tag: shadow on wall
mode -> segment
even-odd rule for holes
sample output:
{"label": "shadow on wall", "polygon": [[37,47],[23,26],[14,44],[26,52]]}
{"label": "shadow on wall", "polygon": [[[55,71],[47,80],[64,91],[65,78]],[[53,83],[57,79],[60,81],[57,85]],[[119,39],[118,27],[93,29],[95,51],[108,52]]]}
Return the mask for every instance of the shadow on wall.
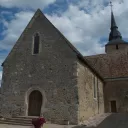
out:
{"label": "shadow on wall", "polygon": [[94,126],[90,127],[84,126],[84,125],[72,127],[73,128],[128,128],[128,113],[114,113],[110,115],[106,118],[99,124],[95,127]]}

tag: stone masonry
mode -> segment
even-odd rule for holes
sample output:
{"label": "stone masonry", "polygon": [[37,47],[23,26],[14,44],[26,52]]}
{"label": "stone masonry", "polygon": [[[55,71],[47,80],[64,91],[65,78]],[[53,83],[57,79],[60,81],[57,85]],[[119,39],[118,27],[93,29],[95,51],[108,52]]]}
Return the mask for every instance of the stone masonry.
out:
{"label": "stone masonry", "polygon": [[128,112],[128,83],[127,85],[128,81],[127,79],[125,80],[117,79],[119,80],[114,81],[116,80],[111,81],[113,80],[110,81],[109,79],[106,83],[105,88],[105,111],[107,112],[111,112],[110,101],[115,100],[116,102],[117,108],[117,112],[123,112],[121,113]]}
{"label": "stone masonry", "polygon": [[[103,80],[90,66],[86,66],[86,64],[79,63],[78,54],[71,46],[68,42],[58,31],[47,19],[40,10],[38,10],[22,34],[5,60],[3,64],[3,72],[1,92],[1,99],[0,112],[4,117],[19,116],[28,116],[29,102],[29,96],[34,90],[38,90],[43,96],[42,105],[40,114],[44,116],[48,121],[54,120],[56,123],[60,123],[60,120],[68,120],[72,124],[77,124],[81,121],[91,116],[99,113],[103,113],[104,109],[103,100]],[[34,55],[32,54],[33,42],[33,35],[38,32],[40,36],[40,45],[39,54]],[[97,100],[93,100],[93,81],[92,77],[95,75],[98,80],[98,96]]]}
{"label": "stone masonry", "polygon": [[[91,116],[92,116],[96,115],[100,113],[104,113],[104,104],[103,87],[103,83],[96,75],[91,72],[90,72],[89,68],[84,66],[84,64],[80,61],[78,61],[77,66],[78,66],[77,71],[78,69],[78,87],[79,103],[79,109],[78,107],[79,111],[79,121],[81,122],[85,122],[83,121],[87,119]],[[94,78],[95,76],[97,87],[97,95],[96,93],[97,97],[95,98],[94,99],[93,89],[94,91],[94,86],[91,85],[94,85]]]}

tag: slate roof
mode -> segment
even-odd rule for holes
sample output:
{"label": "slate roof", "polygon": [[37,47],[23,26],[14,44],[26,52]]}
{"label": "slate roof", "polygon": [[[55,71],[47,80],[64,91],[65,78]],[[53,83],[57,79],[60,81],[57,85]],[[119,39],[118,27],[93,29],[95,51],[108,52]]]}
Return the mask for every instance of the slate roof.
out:
{"label": "slate roof", "polygon": [[122,36],[118,29],[115,19],[113,12],[112,10],[111,15],[111,29],[110,27],[111,31],[109,35],[109,42],[105,45],[112,45],[123,44],[127,44],[127,42],[125,42],[122,38]]}
{"label": "slate roof", "polygon": [[117,51],[119,52],[116,52],[112,54],[102,54],[90,56],[87,56],[85,57],[88,61],[100,74],[103,78],[111,78],[124,77],[128,77],[128,52],[121,51]]}
{"label": "slate roof", "polygon": [[111,31],[109,37],[109,41],[117,39],[122,39],[121,33],[118,31],[118,28],[116,24],[113,12],[111,12]]}

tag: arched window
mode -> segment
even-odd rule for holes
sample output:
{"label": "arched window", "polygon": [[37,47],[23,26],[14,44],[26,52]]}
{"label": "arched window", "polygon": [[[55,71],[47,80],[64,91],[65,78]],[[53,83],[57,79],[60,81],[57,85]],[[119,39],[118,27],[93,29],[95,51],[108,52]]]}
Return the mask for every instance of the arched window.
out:
{"label": "arched window", "polygon": [[34,41],[33,50],[33,54],[38,54],[39,52],[39,47],[40,41],[40,37],[38,33],[37,32],[34,36]]}
{"label": "arched window", "polygon": [[98,84],[98,80],[94,75],[93,80],[93,96],[95,100],[97,97],[97,90]]}

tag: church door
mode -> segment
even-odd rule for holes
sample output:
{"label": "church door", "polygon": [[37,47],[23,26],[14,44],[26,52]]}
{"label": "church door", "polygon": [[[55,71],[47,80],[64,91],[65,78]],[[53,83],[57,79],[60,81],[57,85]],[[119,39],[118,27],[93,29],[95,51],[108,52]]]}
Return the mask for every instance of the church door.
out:
{"label": "church door", "polygon": [[116,101],[111,101],[111,112],[112,112],[116,113],[117,111],[116,105]]}
{"label": "church door", "polygon": [[32,92],[31,93],[29,96],[29,103],[28,112],[28,116],[40,116],[42,103],[42,94],[38,91],[36,90]]}

